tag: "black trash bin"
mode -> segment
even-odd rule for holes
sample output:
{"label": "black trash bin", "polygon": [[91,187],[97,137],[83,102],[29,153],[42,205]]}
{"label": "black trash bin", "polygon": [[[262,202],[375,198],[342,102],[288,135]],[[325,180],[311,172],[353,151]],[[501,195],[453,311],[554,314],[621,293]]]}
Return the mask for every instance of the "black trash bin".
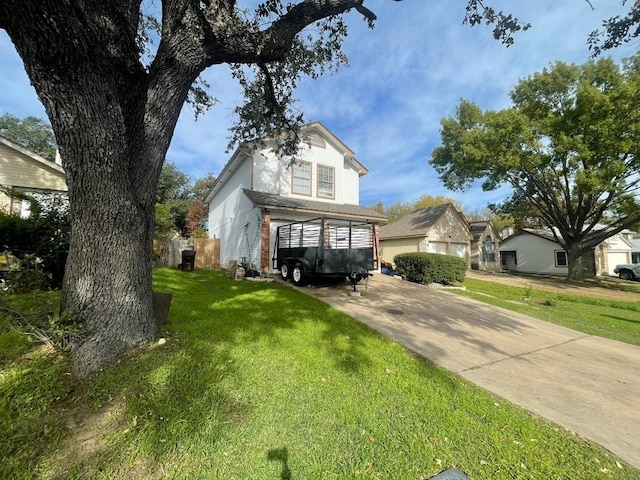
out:
{"label": "black trash bin", "polygon": [[182,271],[194,271],[195,262],[196,250],[184,250],[180,253],[182,253]]}

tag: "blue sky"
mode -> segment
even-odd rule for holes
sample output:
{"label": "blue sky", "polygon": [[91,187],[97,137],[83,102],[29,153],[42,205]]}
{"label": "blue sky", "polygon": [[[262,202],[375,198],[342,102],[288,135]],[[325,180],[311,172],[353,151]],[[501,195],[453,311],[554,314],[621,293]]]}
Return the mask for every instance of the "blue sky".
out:
{"label": "blue sky", "polygon": [[[515,45],[507,48],[492,38],[490,27],[470,27],[462,25],[465,1],[427,0],[369,0],[364,4],[378,15],[377,27],[371,31],[356,11],[346,16],[351,30],[344,47],[351,63],[336,74],[302,82],[298,92],[299,106],[308,121],[320,121],[350,147],[371,173],[361,178],[361,205],[370,205],[381,199],[387,206],[396,201],[413,201],[424,194],[449,196],[461,202],[467,210],[474,211],[503,198],[509,191],[484,192],[477,186],[465,192],[451,192],[444,188],[427,162],[433,149],[439,144],[440,119],[452,114],[461,98],[469,99],[485,109],[499,109],[509,106],[508,94],[518,80],[541,70],[555,61],[583,63],[590,58],[586,40],[589,33],[600,26],[602,21],[621,11],[618,0],[592,0],[593,11],[586,0],[524,0],[517,2],[493,0],[491,5],[511,12],[532,24],[531,30],[517,34]],[[240,90],[224,65],[207,70],[204,75],[219,103],[196,121],[188,104],[183,109],[167,158],[195,179],[209,173],[218,174],[227,160],[228,129],[233,120],[233,108],[241,102]],[[0,30],[0,113],[8,112],[21,117],[32,115],[45,118],[44,110],[28,80],[20,59],[6,34]],[[630,44],[607,54],[618,60],[634,54],[639,46]]]}

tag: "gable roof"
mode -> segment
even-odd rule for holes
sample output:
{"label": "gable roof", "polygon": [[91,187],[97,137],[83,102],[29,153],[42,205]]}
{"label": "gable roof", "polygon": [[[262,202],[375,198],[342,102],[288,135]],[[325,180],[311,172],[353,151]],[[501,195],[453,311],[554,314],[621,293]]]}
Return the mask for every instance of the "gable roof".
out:
{"label": "gable roof", "polygon": [[427,235],[426,234],[444,214],[448,210],[452,208],[455,212],[455,208],[449,203],[419,210],[403,217],[397,221],[380,228],[380,240],[395,238],[420,237]]}
{"label": "gable roof", "polygon": [[[257,145],[253,142],[248,142],[238,146],[220,172],[204,200],[206,204],[212,199],[216,191],[236,169],[241,163],[252,156]],[[320,122],[313,122],[308,124],[302,125],[300,130],[301,138],[304,138],[305,132],[310,132],[314,130],[320,133],[323,137],[327,138],[358,171],[359,176],[363,176],[369,172],[367,168],[356,159],[352,150],[330,131]],[[273,139],[270,138],[263,138],[265,142]]]}
{"label": "gable roof", "polygon": [[515,237],[522,235],[533,235],[560,245],[564,245],[564,242],[559,235],[557,240],[551,230],[538,229],[526,228],[522,228],[522,229],[503,240],[506,242]]}
{"label": "gable roof", "polygon": [[358,205],[350,204],[341,204],[286,197],[274,194],[247,189],[243,189],[244,194],[253,202],[255,207],[271,208],[324,215],[335,215],[353,218],[375,220],[386,220],[386,217],[372,209]]}
{"label": "gable roof", "polygon": [[[493,232],[492,235],[493,240],[501,240],[500,232],[498,232],[493,223],[489,220],[479,220],[475,221],[469,222],[470,230],[474,240],[479,240],[483,233],[489,228]],[[495,239],[494,236],[495,233]]]}
{"label": "gable roof", "polygon": [[63,174],[65,173],[61,165],[58,164],[43,157],[27,148],[20,145],[4,137],[0,136],[0,143],[6,145],[6,146],[15,150],[24,155],[29,159],[34,161],[38,166]]}

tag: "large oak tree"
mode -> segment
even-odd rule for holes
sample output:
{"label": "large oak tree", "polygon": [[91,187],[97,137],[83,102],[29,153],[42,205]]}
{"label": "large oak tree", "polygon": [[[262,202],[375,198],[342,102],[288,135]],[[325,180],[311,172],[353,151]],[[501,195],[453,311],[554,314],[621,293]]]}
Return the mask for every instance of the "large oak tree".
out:
{"label": "large oak tree", "polygon": [[[365,0],[266,0],[256,7],[256,1],[216,0],[163,0],[149,3],[161,9],[158,23],[144,12],[142,0],[3,0],[0,4],[0,27],[8,32],[52,124],[67,175],[72,219],[72,237],[63,290],[63,308],[74,310],[86,328],[86,337],[72,349],[75,371],[80,376],[96,370],[128,348],[151,341],[157,332],[152,318],[151,255],[156,187],[163,162],[182,106],[189,98],[199,104],[210,102],[197,79],[202,71],[214,65],[228,64],[243,87],[247,103],[237,109],[240,127],[232,137],[237,142],[291,130],[302,120],[288,106],[300,75],[316,76],[345,60],[340,49],[347,31],[341,15],[354,10],[373,22],[374,14],[364,6]],[[525,27],[511,16],[490,9],[480,0],[467,0],[466,21],[471,24],[490,23],[495,26],[494,36],[509,45],[512,33]],[[144,41],[157,36],[157,48],[152,56]],[[628,29],[619,31],[621,37],[629,36]],[[158,26],[157,34],[148,27]]]}
{"label": "large oak tree", "polygon": [[580,66],[557,63],[541,72],[520,81],[511,93],[512,107],[501,111],[482,111],[477,105],[464,100],[459,104],[455,117],[442,120],[442,144],[433,151],[430,163],[439,172],[441,180],[450,188],[462,190],[478,179],[484,179],[483,189],[492,190],[505,183],[512,187],[513,194],[506,203],[514,213],[518,207],[538,216],[542,224],[552,229],[568,254],[568,279],[584,280],[583,255],[608,238],[640,221],[640,56],[625,61],[622,68],[609,59],[602,59]]}

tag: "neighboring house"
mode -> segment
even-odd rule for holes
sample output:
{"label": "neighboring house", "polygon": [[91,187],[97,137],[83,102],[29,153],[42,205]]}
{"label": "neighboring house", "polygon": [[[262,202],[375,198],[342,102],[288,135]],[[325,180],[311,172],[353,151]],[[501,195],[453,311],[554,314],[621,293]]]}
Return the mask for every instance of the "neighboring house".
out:
{"label": "neighboring house", "polygon": [[[503,240],[500,247],[500,253],[501,263],[504,270],[527,273],[557,275],[564,276],[568,275],[568,260],[563,241],[560,237],[556,238],[551,230],[541,230],[525,228]],[[583,256],[584,267],[588,275],[614,275],[613,270],[616,264],[631,263],[634,245],[627,237],[632,233],[626,230],[609,238],[594,248],[591,253]]]}
{"label": "neighboring house", "polygon": [[3,137],[0,137],[0,185],[4,191],[0,191],[0,209],[19,214],[24,217],[29,215],[30,203],[5,192],[14,189],[32,196],[41,201],[53,200],[66,197],[67,188],[65,174],[61,165],[45,158]]}
{"label": "neighboring house", "polygon": [[297,156],[282,158],[273,153],[273,140],[267,140],[263,148],[255,148],[246,144],[239,147],[232,155],[218,177],[205,201],[209,206],[209,237],[220,239],[220,263],[225,267],[231,261],[245,262],[254,269],[262,271],[273,271],[272,261],[277,227],[289,223],[325,216],[338,219],[361,221],[385,221],[386,217],[368,208],[359,205],[359,179],[369,171],[355,158],[354,152],[318,121],[302,127],[301,134],[303,140]]}
{"label": "neighboring house", "polygon": [[499,254],[499,250],[501,237],[499,232],[495,228],[492,222],[487,220],[475,221],[469,222],[471,233],[473,237],[471,244],[470,265],[472,269],[480,270],[497,271],[501,269]]}
{"label": "neighboring house", "polygon": [[470,248],[473,237],[470,231],[470,227],[464,216],[459,213],[451,203],[419,210],[408,215],[393,223],[380,227],[380,258],[387,262],[392,262],[394,257],[399,253],[427,252],[451,255],[463,258],[470,263]]}
{"label": "neighboring house", "polygon": [[633,245],[633,249],[631,253],[632,259],[632,263],[636,264],[640,263],[640,235],[636,234],[634,234],[630,240]]}

